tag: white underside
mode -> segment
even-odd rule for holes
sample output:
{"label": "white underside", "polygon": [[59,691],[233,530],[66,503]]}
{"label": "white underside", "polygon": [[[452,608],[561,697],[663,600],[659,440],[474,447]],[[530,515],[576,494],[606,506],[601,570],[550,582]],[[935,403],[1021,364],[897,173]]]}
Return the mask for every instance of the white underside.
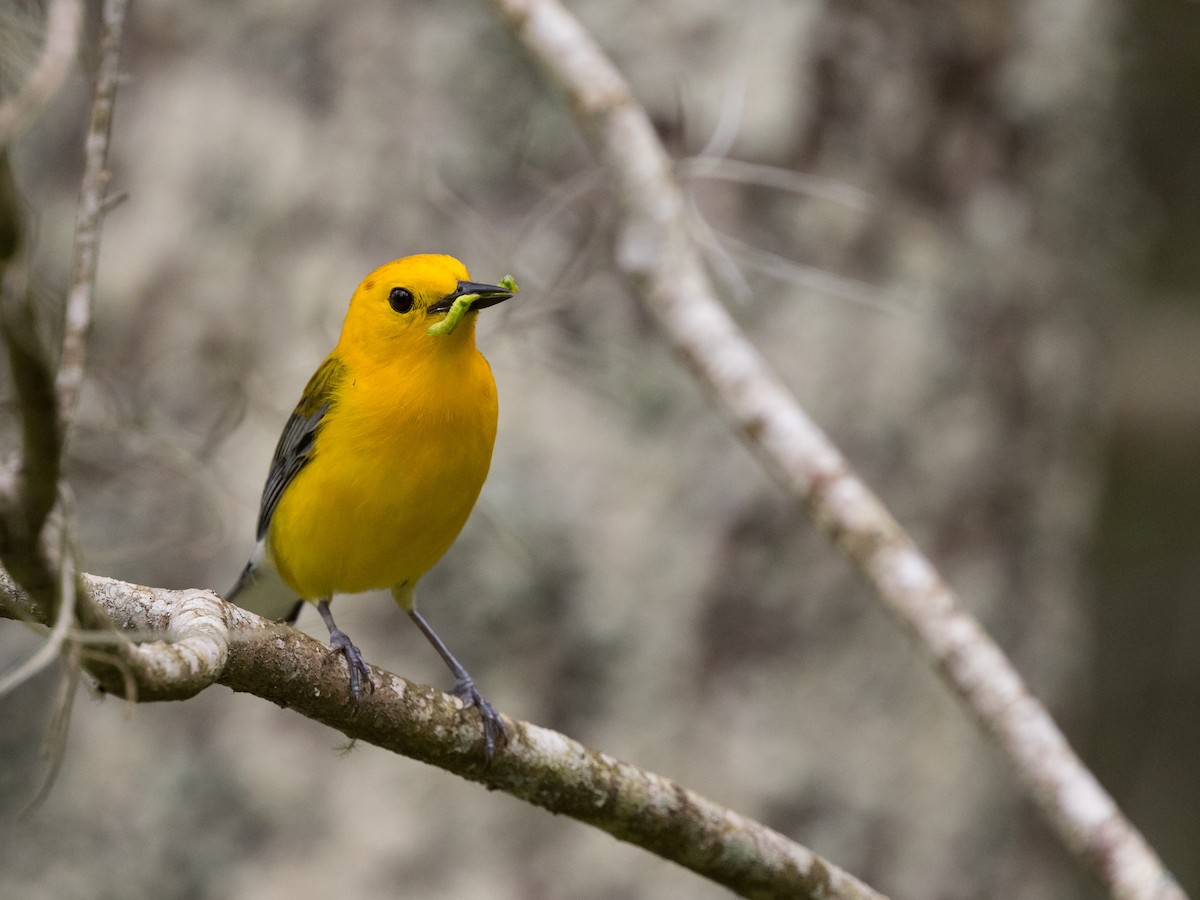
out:
{"label": "white underside", "polygon": [[240,580],[235,596],[228,598],[239,606],[266,618],[281,619],[287,616],[300,598],[281,579],[270,560],[264,541],[260,541],[256,546],[249,563],[248,570]]}

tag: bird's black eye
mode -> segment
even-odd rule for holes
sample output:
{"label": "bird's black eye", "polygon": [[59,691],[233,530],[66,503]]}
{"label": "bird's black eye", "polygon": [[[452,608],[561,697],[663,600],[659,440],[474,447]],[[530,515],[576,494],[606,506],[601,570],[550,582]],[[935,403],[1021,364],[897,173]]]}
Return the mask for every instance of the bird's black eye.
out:
{"label": "bird's black eye", "polygon": [[399,313],[407,313],[412,309],[414,302],[413,294],[407,289],[400,287],[394,287],[389,294],[389,303],[392,309]]}

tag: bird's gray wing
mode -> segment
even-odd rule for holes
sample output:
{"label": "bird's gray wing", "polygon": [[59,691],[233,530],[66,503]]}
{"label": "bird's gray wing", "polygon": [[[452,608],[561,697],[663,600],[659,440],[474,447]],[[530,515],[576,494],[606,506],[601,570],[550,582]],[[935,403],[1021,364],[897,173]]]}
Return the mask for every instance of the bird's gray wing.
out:
{"label": "bird's gray wing", "polygon": [[333,402],[336,389],[345,377],[346,364],[336,357],[328,357],[309,380],[299,403],[287,421],[275,451],[261,500],[256,532],[256,538],[261,541],[265,537],[273,514],[285,490],[297,475],[314,456],[316,435]]}
{"label": "bird's gray wing", "polygon": [[265,539],[274,512],[287,487],[316,453],[315,440],[323,420],[333,405],[336,389],[345,377],[345,363],[331,356],[325,360],[310,379],[299,403],[287,421],[275,451],[262,495],[256,531],[257,544],[250,560],[241,573],[236,583],[225,596],[229,600],[271,618],[285,617],[295,603],[294,596],[271,567],[263,565],[267,555]]}

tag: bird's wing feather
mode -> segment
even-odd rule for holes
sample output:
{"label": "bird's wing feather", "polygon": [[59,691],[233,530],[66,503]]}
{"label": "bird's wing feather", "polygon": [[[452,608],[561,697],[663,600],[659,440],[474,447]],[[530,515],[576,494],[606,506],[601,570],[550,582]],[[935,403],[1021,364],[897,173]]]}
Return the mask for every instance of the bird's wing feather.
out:
{"label": "bird's wing feather", "polygon": [[345,376],[346,364],[332,355],[324,361],[311,378],[300,401],[285,425],[274,454],[262,496],[256,534],[259,542],[265,538],[273,514],[285,490],[295,477],[313,457],[315,449],[315,439],[324,417],[328,413],[338,386]]}
{"label": "bird's wing feather", "polygon": [[297,599],[271,566],[265,540],[272,516],[286,488],[314,455],[316,437],[324,417],[330,410],[336,390],[345,375],[345,363],[334,357],[328,357],[311,378],[298,404],[286,423],[275,451],[262,496],[257,527],[257,543],[253,554],[226,598],[269,618],[284,618],[295,605]]}

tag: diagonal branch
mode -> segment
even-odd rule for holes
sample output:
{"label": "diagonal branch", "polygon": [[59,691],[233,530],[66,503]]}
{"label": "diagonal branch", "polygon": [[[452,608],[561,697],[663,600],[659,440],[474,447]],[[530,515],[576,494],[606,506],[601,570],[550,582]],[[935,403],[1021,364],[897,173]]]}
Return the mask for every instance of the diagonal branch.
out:
{"label": "diagonal branch", "polygon": [[[215,683],[264,698],[328,725],[349,736],[442,768],[559,814],[568,815],[661,856],[748,897],[787,897],[799,900],[885,900],[883,896],[804,847],[669,780],[587,748],[561,734],[523,722],[505,721],[510,739],[489,768],[483,767],[482,734],[476,715],[455,698],[373,667],[375,690],[364,697],[357,710],[349,703],[346,671],[324,645],[292,629],[276,625],[202,590],[168,591],[88,575],[82,578],[92,599],[119,628],[144,636],[148,642],[119,648],[120,666],[93,664],[93,670],[109,692],[127,695],[126,677],[133,681],[137,700],[184,699]],[[0,616],[11,607],[32,611],[27,599],[0,571]]]}
{"label": "diagonal branch", "polygon": [[885,608],[915,640],[957,696],[1005,754],[1023,786],[1069,850],[1120,900],[1182,900],[1186,897],[1152,849],[1076,755],[1042,704],[1034,698],[1007,658],[819,427],[809,418],[717,300],[685,223],[686,206],[666,153],[624,79],[581,25],[555,0],[493,0],[509,28],[549,80],[563,91],[584,135],[616,184],[620,221],[615,261],[635,296],[643,302],[670,343],[773,475],[801,502],[816,523],[869,581]]}

